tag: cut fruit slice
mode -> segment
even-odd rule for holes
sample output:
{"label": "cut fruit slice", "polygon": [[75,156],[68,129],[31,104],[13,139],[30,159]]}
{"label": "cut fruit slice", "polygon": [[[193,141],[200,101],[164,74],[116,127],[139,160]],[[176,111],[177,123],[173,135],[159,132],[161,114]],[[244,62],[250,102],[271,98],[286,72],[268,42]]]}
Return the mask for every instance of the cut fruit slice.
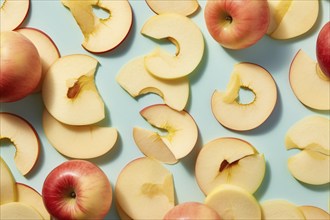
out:
{"label": "cut fruit slice", "polygon": [[126,215],[133,219],[162,219],[165,214],[173,207],[175,202],[173,178],[171,173],[157,161],[147,157],[142,157],[132,161],[125,166],[119,174],[115,188],[116,201]]}
{"label": "cut fruit slice", "polygon": [[239,186],[251,193],[255,192],[261,184],[265,174],[265,168],[266,168],[264,156],[258,153],[256,149],[249,143],[240,139],[234,138],[219,138],[210,142],[203,146],[197,157],[195,167],[195,174],[197,182],[202,191],[207,195],[218,186],[224,184],[231,184]]}
{"label": "cut fruit slice", "polygon": [[257,200],[247,191],[240,187],[229,184],[225,184],[217,187],[207,196],[205,200],[205,204],[214,209],[219,215],[223,219],[252,219],[256,220],[261,219],[261,209]]}
{"label": "cut fruit slice", "polygon": [[290,219],[291,220],[298,219],[296,220],[301,220],[305,219],[305,218],[301,210],[294,204],[285,200],[269,200],[262,203],[261,204],[262,214],[262,218],[265,220],[275,220],[279,219],[286,220]]}
{"label": "cut fruit slice", "polygon": [[1,112],[0,115],[0,139],[9,139],[16,149],[16,152],[14,157],[14,161],[18,170],[19,170],[22,175],[25,175],[29,173],[35,165],[38,159],[40,150],[40,143],[39,138],[37,133],[30,123],[21,117],[10,113]]}
{"label": "cut fruit slice", "polygon": [[197,141],[198,137],[198,128],[193,118],[185,111],[177,111],[172,109],[166,105],[158,104],[159,105],[154,105],[144,108],[140,113],[150,124],[158,128],[166,131],[167,133],[163,135],[141,128],[134,127],[133,134],[135,142],[141,151],[143,153],[147,156],[153,158],[162,162],[171,164],[175,163],[180,159],[184,157],[191,152]]}
{"label": "cut fruit slice", "polygon": [[5,1],[1,1],[0,16],[0,30],[1,32],[6,31],[10,31],[15,29],[23,23],[29,12],[30,4],[30,0],[3,0]]}
{"label": "cut fruit slice", "polygon": [[306,219],[307,220],[329,220],[330,218],[330,214],[324,210],[318,207],[307,205],[303,206],[299,206],[299,208],[302,212]]}
{"label": "cut fruit slice", "polygon": [[111,150],[115,144],[117,140],[118,134],[116,129],[111,127],[100,127],[95,125],[75,126],[64,124],[58,121],[49,114],[47,110],[44,110],[43,117],[43,126],[45,134],[48,139],[54,148],[62,154],[70,158],[85,159],[93,158],[101,156],[105,154]]}
{"label": "cut fruit slice", "polygon": [[299,50],[295,56],[291,64],[289,76],[290,84],[293,91],[298,100],[307,106],[314,109],[323,110],[330,110],[330,80],[324,76],[317,70],[318,66],[317,62],[311,59],[303,50]]}
{"label": "cut fruit slice", "polygon": [[147,71],[144,65],[144,57],[139,57],[132,60],[128,63],[122,68],[117,76],[116,80],[132,97],[136,97],[143,94],[149,93],[153,93],[157,94],[162,97],[165,103],[172,108],[176,110],[180,111],[184,109],[188,101],[189,97],[189,80],[186,76],[178,79],[170,80],[161,79],[154,76]]}
{"label": "cut fruit slice", "polygon": [[[102,0],[91,0],[85,1],[65,0],[61,0],[64,6],[70,9],[72,14],[80,28],[84,36],[84,40],[82,46],[88,51],[94,53],[102,53],[107,52],[115,48],[125,40],[131,28],[133,18],[131,6],[127,0],[114,1]],[[107,18],[100,18],[93,12],[93,8],[98,8],[108,13]]]}
{"label": "cut fruit slice", "polygon": [[283,40],[293,38],[301,35],[307,32],[312,28],[316,21],[318,17],[319,11],[319,1],[306,1],[284,0],[268,0],[270,11],[270,22],[267,33],[271,38]]}
{"label": "cut fruit slice", "polygon": [[34,220],[43,220],[42,216],[31,206],[25,204],[20,202],[10,202],[12,203],[7,203],[3,205],[0,206],[0,219],[4,219],[8,220],[12,219],[13,220],[23,219],[25,220],[29,219]]}
{"label": "cut fruit slice", "polygon": [[42,97],[46,108],[52,116],[63,123],[73,125],[84,125],[96,123],[105,117],[105,112],[103,100],[100,96],[95,84],[94,77],[97,68],[98,62],[96,59],[90,56],[81,54],[76,54],[72,55],[69,55],[59,58],[49,69],[44,79],[42,90]]}
{"label": "cut fruit slice", "polygon": [[156,15],[150,18],[144,25],[141,30],[142,34],[154,39],[162,39],[167,38],[177,47],[177,51],[174,56],[158,46],[153,52],[145,56],[145,66],[150,73],[160,78],[168,79],[179,78],[187,75],[194,71],[202,59],[204,51],[204,41],[203,36],[198,26],[190,19],[182,15],[171,13]]}
{"label": "cut fruit slice", "polygon": [[0,198],[0,205],[7,203],[16,201],[17,199],[17,193],[16,182],[11,172],[11,171],[4,160],[0,157],[0,171],[1,169],[0,176],[0,187],[1,191]]}
{"label": "cut fruit slice", "polygon": [[[271,114],[276,104],[277,98],[277,89],[276,84],[270,73],[259,65],[251,63],[239,63],[234,66],[232,77],[235,78],[231,80],[226,92],[215,91],[212,96],[211,105],[212,111],[215,117],[223,126],[233,130],[244,131],[254,129],[263,123]],[[240,88],[248,89],[253,92],[255,96],[253,101],[247,104],[241,103],[237,96]]]}
{"label": "cut fruit slice", "polygon": [[171,13],[175,13],[187,16],[191,15],[198,10],[199,6],[199,4],[197,0],[186,0],[182,1],[164,0],[146,0],[147,5],[149,6],[151,10],[158,14]]}

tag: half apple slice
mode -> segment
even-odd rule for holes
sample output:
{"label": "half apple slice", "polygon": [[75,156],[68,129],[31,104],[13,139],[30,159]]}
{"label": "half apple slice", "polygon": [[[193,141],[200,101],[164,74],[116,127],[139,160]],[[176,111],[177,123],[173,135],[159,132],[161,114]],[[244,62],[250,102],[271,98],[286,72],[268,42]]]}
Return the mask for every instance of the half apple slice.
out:
{"label": "half apple slice", "polygon": [[197,0],[186,0],[182,1],[164,0],[146,0],[147,5],[151,8],[151,10],[158,14],[171,13],[177,13],[182,15],[187,16],[191,15],[197,11],[199,7],[199,4]]}
{"label": "half apple slice", "polygon": [[10,31],[15,29],[23,23],[29,12],[30,6],[30,0],[3,0],[5,1],[1,1],[0,16],[0,28],[1,32],[6,31]]}

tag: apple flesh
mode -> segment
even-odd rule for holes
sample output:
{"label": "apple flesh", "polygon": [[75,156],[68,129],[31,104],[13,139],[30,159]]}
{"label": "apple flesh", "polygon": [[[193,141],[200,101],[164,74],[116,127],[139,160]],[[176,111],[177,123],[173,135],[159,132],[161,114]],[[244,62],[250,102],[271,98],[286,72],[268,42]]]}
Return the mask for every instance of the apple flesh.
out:
{"label": "apple flesh", "polygon": [[277,199],[273,200],[268,200],[261,203],[262,217],[262,219],[267,220],[286,219],[295,220],[293,219],[300,220],[305,219],[305,217],[300,209],[294,204],[285,200],[282,200]]}
{"label": "apple flesh", "polygon": [[171,13],[177,13],[186,16],[192,15],[194,13],[199,9],[199,4],[197,0],[174,1],[171,0],[145,0],[147,4],[150,8],[153,11],[158,14]]}
{"label": "apple flesh", "polygon": [[302,212],[306,220],[316,220],[314,219],[323,220],[329,220],[330,218],[330,214],[324,210],[318,207],[309,205],[303,205],[305,206],[300,206],[298,207]]}
{"label": "apple flesh", "polygon": [[21,25],[22,24],[29,13],[30,5],[30,0],[3,0],[5,1],[1,1],[0,16],[0,31],[2,32],[7,31],[11,31],[15,29]]}
{"label": "apple flesh", "polygon": [[16,201],[17,199],[17,193],[16,182],[11,172],[11,171],[5,161],[0,156],[0,171],[1,169],[0,176],[0,186],[1,190],[0,199],[0,205],[7,203]]}
{"label": "apple flesh", "polygon": [[11,203],[7,203],[0,206],[0,219],[13,220],[24,219],[43,220],[43,218],[33,207],[20,202],[9,202]]}
{"label": "apple flesh", "polygon": [[330,80],[330,33],[330,21],[323,26],[318,35],[316,45],[316,53],[318,64],[318,65],[320,68],[320,69],[328,78]]}

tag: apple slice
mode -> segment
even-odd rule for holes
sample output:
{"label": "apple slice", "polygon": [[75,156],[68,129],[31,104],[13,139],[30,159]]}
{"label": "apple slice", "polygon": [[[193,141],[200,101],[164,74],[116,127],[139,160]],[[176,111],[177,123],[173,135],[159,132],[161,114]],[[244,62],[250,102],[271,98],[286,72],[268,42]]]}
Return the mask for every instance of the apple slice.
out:
{"label": "apple slice", "polygon": [[322,72],[318,70],[318,66],[317,62],[310,58],[303,50],[299,50],[295,56],[291,64],[289,76],[290,84],[293,91],[298,100],[307,106],[314,109],[323,110],[330,110],[330,80],[325,77]]}
{"label": "apple slice", "polygon": [[116,129],[111,127],[100,127],[95,125],[75,126],[64,124],[60,122],[51,116],[47,110],[44,110],[43,115],[43,126],[45,134],[48,139],[52,145],[57,151],[66,156],[72,158],[84,159],[88,159],[97,157],[101,156],[105,154],[111,150],[115,144],[117,140],[118,134]]}
{"label": "apple slice", "polygon": [[267,33],[271,38],[283,40],[293,38],[301,35],[307,32],[312,28],[316,21],[318,17],[319,11],[319,1],[305,1],[283,0],[268,0],[270,11],[270,22]]}
{"label": "apple slice", "polygon": [[12,174],[11,171],[4,160],[0,156],[0,171],[1,169],[0,176],[0,187],[1,191],[0,198],[0,205],[7,203],[16,201],[17,199],[17,192],[16,183],[15,179]]}
{"label": "apple slice", "polygon": [[234,138],[218,138],[204,145],[198,155],[196,160],[195,169],[195,176],[198,184],[202,191],[207,195],[218,186],[224,184],[231,184],[239,186],[247,190],[248,192],[253,193],[258,189],[264,177],[266,168],[264,156],[261,154],[249,143],[240,139]]}
{"label": "apple slice", "polygon": [[43,218],[33,207],[20,202],[10,202],[12,203],[7,203],[3,205],[0,206],[0,219],[4,219],[8,220],[12,219],[13,220],[24,219],[43,220]]}
{"label": "apple slice", "polygon": [[49,219],[51,218],[50,215],[46,209],[44,205],[42,197],[40,193],[39,193],[34,189],[29,186],[22,183],[16,183],[17,190],[18,194],[18,200],[16,201],[23,203],[32,207],[44,218],[42,219]]}
{"label": "apple slice", "polygon": [[44,32],[36,28],[24,27],[25,28],[20,28],[16,30],[18,32],[22,34],[30,40],[36,47],[40,56],[42,67],[42,79],[40,80],[40,84],[35,91],[39,92],[41,90],[43,79],[49,68],[51,64],[55,62],[60,56],[60,53],[56,45],[52,39]]}
{"label": "apple slice", "polygon": [[[77,1],[73,0],[61,0],[62,4],[69,9],[80,28],[84,36],[84,40],[82,46],[88,51],[94,53],[103,53],[112,50],[125,40],[130,30],[133,21],[132,8],[127,0],[116,1],[100,0]],[[98,8],[108,12],[108,17],[102,18],[97,17],[93,11],[93,8]]]}
{"label": "apple slice", "polygon": [[144,57],[139,57],[132,60],[125,65],[120,71],[116,79],[120,86],[124,88],[132,97],[136,97],[143,94],[150,93],[155,93],[162,97],[165,103],[172,108],[176,110],[180,111],[184,109],[188,101],[189,97],[189,80],[186,76],[178,79],[170,80],[161,79],[154,76],[147,71],[144,65]]}
{"label": "apple slice", "polygon": [[307,220],[316,220],[314,219],[321,220],[329,220],[330,218],[330,214],[324,210],[320,208],[315,206],[305,205],[304,206],[300,206],[298,207],[302,212],[306,219]]}
{"label": "apple slice", "polygon": [[163,166],[157,161],[147,157],[142,157],[129,162],[122,170],[119,175],[115,187],[115,194],[117,203],[128,216],[133,219],[162,219],[165,214],[172,208],[174,207],[175,200],[174,193],[174,187],[172,174]]}
{"label": "apple slice", "polygon": [[198,128],[193,118],[185,111],[177,111],[172,109],[166,105],[162,104],[157,104],[144,108],[140,113],[143,118],[147,120],[152,126],[165,130],[167,133],[163,135],[159,133],[136,127],[133,130],[133,136],[135,142],[141,151],[143,153],[147,156],[153,158],[162,162],[171,164],[175,163],[180,159],[184,157],[191,152],[197,141],[198,137]]}
{"label": "apple slice", "polygon": [[293,219],[301,220],[305,219],[305,218],[301,210],[294,204],[285,200],[280,200],[277,199],[273,200],[267,200],[260,204],[261,205],[262,213],[262,219],[267,220],[275,220],[279,219],[288,220],[286,219],[295,220]]}
{"label": "apple slice", "polygon": [[261,209],[258,202],[249,192],[242,188],[234,185],[228,184],[223,184],[214,189],[205,199],[205,204],[214,209],[219,215],[223,219],[255,219],[253,220],[261,219]]}
{"label": "apple slice", "polygon": [[145,56],[145,66],[150,73],[160,78],[168,79],[179,78],[187,75],[194,71],[199,64],[203,56],[204,50],[204,41],[203,36],[198,26],[190,19],[182,15],[173,13],[165,13],[167,14],[155,15],[148,19],[141,29],[141,33],[146,36],[155,39],[162,39],[166,38],[176,45],[177,51],[175,55],[173,55],[163,49],[158,47],[149,54]]}
{"label": "apple slice", "polygon": [[1,32],[6,31],[10,31],[15,29],[23,23],[29,12],[30,4],[30,0],[3,0],[5,1],[1,1],[0,16],[0,30]]}
{"label": "apple slice", "polygon": [[[232,78],[226,91],[224,92],[216,90],[212,95],[211,106],[212,111],[216,119],[224,126],[230,129],[235,130],[242,131],[254,129],[263,123],[271,114],[276,104],[277,98],[277,89],[276,84],[270,73],[267,70],[256,64],[250,63],[239,63],[233,66]],[[239,88],[247,89],[254,93],[254,100],[249,103],[241,103],[239,99]]]}
{"label": "apple slice", "polygon": [[197,11],[199,7],[199,4],[197,0],[186,0],[182,1],[164,0],[145,0],[147,4],[150,8],[153,11],[158,14],[171,13],[177,13],[182,15],[187,16],[191,15]]}
{"label": "apple slice", "polygon": [[304,118],[296,123],[286,132],[285,143],[287,149],[299,149],[302,151],[288,159],[288,168],[292,175],[297,179],[308,184],[319,185],[329,183],[330,179],[330,119],[316,115],[312,115]]}
{"label": "apple slice", "polygon": [[40,143],[39,138],[37,133],[31,124],[20,116],[10,113],[0,112],[0,139],[8,139],[12,142],[16,149],[16,152],[14,157],[14,161],[18,170],[19,170],[22,175],[25,175],[29,173],[35,165],[38,159],[40,150]]}
{"label": "apple slice", "polygon": [[84,125],[96,123],[105,117],[105,112],[103,100],[100,96],[94,81],[94,76],[99,62],[94,58],[90,56],[81,54],[74,54],[61,57],[50,67],[44,79],[42,90],[42,96],[45,106],[50,114],[55,118],[63,123],[73,125]]}

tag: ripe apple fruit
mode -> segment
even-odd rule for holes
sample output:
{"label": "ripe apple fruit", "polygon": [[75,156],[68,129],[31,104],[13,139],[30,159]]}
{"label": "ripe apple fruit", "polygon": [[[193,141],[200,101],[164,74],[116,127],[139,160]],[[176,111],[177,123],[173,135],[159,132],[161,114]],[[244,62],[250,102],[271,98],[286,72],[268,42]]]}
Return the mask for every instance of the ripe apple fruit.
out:
{"label": "ripe apple fruit", "polygon": [[330,214],[326,211],[318,207],[309,205],[303,205],[298,207],[302,212],[306,219],[307,220],[316,220],[314,219],[323,220],[329,220],[330,218]]}
{"label": "ripe apple fruit", "polygon": [[103,219],[109,211],[112,203],[112,190],[111,185],[105,173],[96,165],[91,162],[83,160],[71,160],[63,163],[58,166],[51,171],[46,178],[43,184],[42,191],[42,195],[45,206],[51,216],[57,219]]}
{"label": "ripe apple fruit", "polygon": [[16,182],[14,176],[13,176],[11,171],[5,161],[0,156],[0,171],[1,169],[0,176],[0,186],[1,190],[0,199],[0,205],[7,203],[16,201],[17,199],[17,193]]}
{"label": "ripe apple fruit", "polygon": [[330,32],[330,21],[328,21],[322,28],[319,33],[317,38],[316,47],[316,54],[319,68],[328,78],[329,81],[330,79]]}
{"label": "ripe apple fruit", "polygon": [[29,219],[38,220],[43,220],[43,217],[39,214],[37,210],[35,210],[32,206],[25,204],[21,202],[9,202],[11,203],[7,203],[0,206],[0,219],[7,220]]}
{"label": "ripe apple fruit", "polygon": [[305,218],[302,212],[299,208],[299,207],[292,203],[288,201],[279,199],[275,199],[273,200],[269,200],[265,201],[260,204],[262,212],[262,219],[267,220],[285,219],[296,220],[300,220],[305,219]]}
{"label": "ripe apple fruit", "polygon": [[0,33],[1,46],[0,51],[0,102],[12,102],[17,101],[25,97],[34,92],[39,83],[41,79],[42,71],[42,67],[39,54],[37,49],[33,43],[27,38],[23,35],[17,32],[13,31],[5,31]]}
{"label": "ripe apple fruit", "polygon": [[266,34],[270,20],[270,13],[267,0],[257,0],[259,1],[251,0],[208,0],[205,6],[204,15],[206,26],[211,36],[220,44],[225,48],[234,49],[241,49],[249,47],[256,43]]}
{"label": "ripe apple fruit", "polygon": [[153,11],[158,14],[169,13],[177,13],[186,16],[192,15],[194,13],[199,9],[199,4],[197,0],[186,0],[182,1],[164,0],[145,0],[147,4],[150,8]]}
{"label": "ripe apple fruit", "polygon": [[30,5],[30,0],[3,0],[5,1],[1,1],[0,8],[0,30],[1,32],[6,31],[11,31],[15,29],[22,24],[25,19],[29,13]]}

